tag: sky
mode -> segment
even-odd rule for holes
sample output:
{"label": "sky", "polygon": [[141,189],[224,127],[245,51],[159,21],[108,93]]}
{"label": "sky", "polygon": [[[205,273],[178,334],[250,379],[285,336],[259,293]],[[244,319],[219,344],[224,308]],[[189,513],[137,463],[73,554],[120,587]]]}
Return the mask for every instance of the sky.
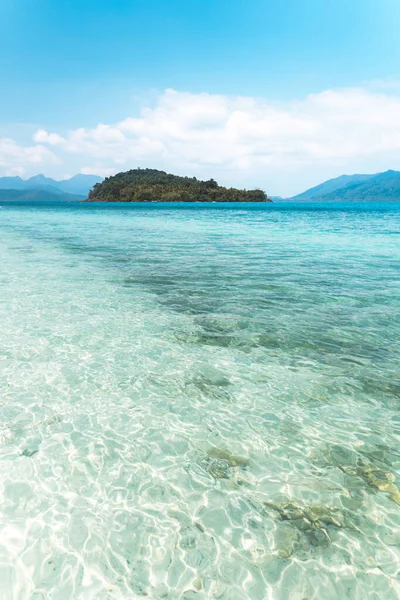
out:
{"label": "sky", "polygon": [[400,0],[161,0],[0,0],[0,175],[18,175],[26,178],[38,173],[61,179],[80,172],[108,175],[140,166],[164,169],[172,173],[215,179],[225,186],[260,187],[270,195],[289,196],[342,173],[375,172],[400,168]]}

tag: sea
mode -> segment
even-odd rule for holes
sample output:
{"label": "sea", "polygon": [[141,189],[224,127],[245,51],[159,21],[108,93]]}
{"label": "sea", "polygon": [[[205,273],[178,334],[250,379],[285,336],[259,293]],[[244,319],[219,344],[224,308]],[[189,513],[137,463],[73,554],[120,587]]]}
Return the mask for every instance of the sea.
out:
{"label": "sea", "polygon": [[26,203],[2,202],[0,214],[0,600],[176,600],[398,600],[400,592],[400,203],[144,204]]}

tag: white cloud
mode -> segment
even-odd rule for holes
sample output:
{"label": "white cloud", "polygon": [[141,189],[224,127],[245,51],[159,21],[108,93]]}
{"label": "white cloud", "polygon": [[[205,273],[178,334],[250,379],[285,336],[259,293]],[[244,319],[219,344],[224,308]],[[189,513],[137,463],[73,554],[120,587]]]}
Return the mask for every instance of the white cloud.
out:
{"label": "white cloud", "polygon": [[4,175],[8,177],[14,177],[18,176],[22,178],[25,174],[25,168],[20,166],[14,166],[16,167],[11,167],[7,169],[4,171]]}
{"label": "white cloud", "polygon": [[113,168],[105,168],[98,165],[96,166],[91,166],[93,167],[87,166],[83,167],[80,169],[80,173],[83,174],[87,175],[91,175],[95,174],[102,177],[107,177],[115,174],[118,170],[119,169]]}
{"label": "white cloud", "polygon": [[47,165],[57,163],[58,159],[52,151],[42,145],[28,146],[23,146],[19,145],[13,140],[9,138],[0,138],[0,168],[5,174],[12,175],[24,175],[27,170],[31,169],[35,169],[40,165]]}
{"label": "white cloud", "polygon": [[45,129],[40,129],[34,133],[33,140],[36,142],[42,144],[42,143],[56,146],[64,143],[66,141],[61,136],[55,133],[48,133]]}
{"label": "white cloud", "polygon": [[[77,170],[107,175],[138,166],[152,166],[177,172],[216,178],[227,184],[261,185],[270,191],[272,182],[275,192],[290,193],[329,177],[345,172],[364,170],[377,171],[400,166],[400,96],[396,95],[395,88],[376,87],[330,90],[308,96],[301,100],[277,103],[262,98],[232,97],[204,93],[198,94],[168,90],[159,97],[154,107],[143,108],[139,115],[129,117],[122,121],[108,124],[102,123],[91,129],[82,127],[63,134],[40,129],[34,135],[35,146],[15,149],[14,155],[25,153],[21,166],[33,161],[46,162],[44,145],[50,146],[64,162],[69,172],[73,163]],[[13,155],[12,140],[8,140]]]}

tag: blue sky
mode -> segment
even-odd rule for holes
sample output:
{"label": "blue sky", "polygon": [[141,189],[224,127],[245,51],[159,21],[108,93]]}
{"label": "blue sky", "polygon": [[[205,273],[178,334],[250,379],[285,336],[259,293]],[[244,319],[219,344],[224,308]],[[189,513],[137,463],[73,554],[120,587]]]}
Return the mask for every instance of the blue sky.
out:
{"label": "blue sky", "polygon": [[[146,164],[218,179],[226,183],[262,185],[273,193],[290,194],[330,176],[357,169],[377,171],[386,168],[400,168],[400,149],[390,136],[390,122],[377,123],[377,115],[384,111],[396,119],[400,89],[400,43],[398,33],[400,6],[399,0],[273,0],[106,0],[0,0],[0,43],[1,69],[0,121],[0,174],[20,173],[24,177],[41,171],[60,178],[81,170],[93,169],[104,174]],[[336,149],[343,143],[333,125],[338,113],[344,136],[351,116],[361,111],[365,119],[350,131],[353,153]],[[382,137],[374,151],[365,156],[365,144]],[[289,125],[293,122],[293,151],[290,152]],[[330,156],[324,156],[324,135],[327,147],[334,142]],[[343,102],[350,107],[350,113],[343,114]],[[239,98],[248,98],[245,110]],[[129,119],[141,121],[129,127]],[[357,156],[357,139],[362,152]],[[365,139],[365,127],[371,133]],[[237,155],[231,152],[236,143]],[[255,135],[259,123],[260,136]]]}

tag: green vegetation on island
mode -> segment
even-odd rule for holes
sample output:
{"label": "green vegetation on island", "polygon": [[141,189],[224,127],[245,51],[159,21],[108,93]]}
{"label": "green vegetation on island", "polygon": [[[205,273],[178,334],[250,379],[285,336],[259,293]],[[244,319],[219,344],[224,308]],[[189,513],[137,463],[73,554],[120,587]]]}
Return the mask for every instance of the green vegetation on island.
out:
{"label": "green vegetation on island", "polygon": [[267,196],[265,192],[259,189],[249,190],[242,190],[220,186],[212,179],[205,181],[201,181],[196,178],[178,176],[154,169],[139,169],[119,173],[112,177],[108,177],[101,183],[97,183],[89,193],[87,201],[118,202],[273,202]]}

